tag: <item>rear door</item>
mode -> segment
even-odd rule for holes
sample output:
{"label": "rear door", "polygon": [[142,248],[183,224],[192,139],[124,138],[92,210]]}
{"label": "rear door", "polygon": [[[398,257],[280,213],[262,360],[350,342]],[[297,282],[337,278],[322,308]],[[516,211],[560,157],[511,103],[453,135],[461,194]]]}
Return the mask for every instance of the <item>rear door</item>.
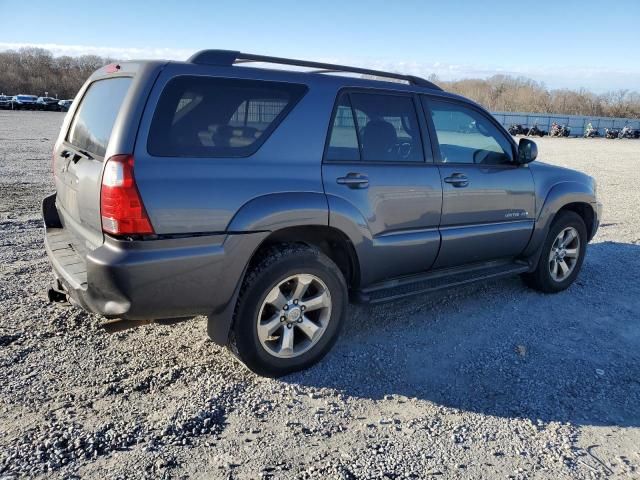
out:
{"label": "rear door", "polygon": [[324,187],[328,198],[330,214],[329,224],[345,231],[353,224],[361,226],[364,236],[357,246],[361,267],[362,286],[387,278],[425,271],[431,266],[436,257],[440,241],[438,230],[441,206],[441,186],[438,168],[433,164],[429,141],[420,134],[423,120],[417,113],[417,100],[412,94],[374,90],[342,91],[338,99],[333,116],[322,169]]}
{"label": "rear door", "polygon": [[479,108],[464,102],[433,97],[422,97],[428,122],[435,133],[436,155],[443,183],[443,202],[440,229],[442,244],[434,268],[449,267],[484,261],[515,257],[523,251],[528,242],[534,226],[535,204],[533,177],[528,166],[515,164],[515,146],[494,120]]}
{"label": "rear door", "polygon": [[132,77],[124,76],[96,80],[89,85],[73,114],[71,121],[63,126],[63,136],[55,150],[53,159],[54,179],[57,193],[56,206],[64,226],[88,249],[92,249],[100,245],[103,241],[100,212],[100,195],[103,164],[113,128],[132,83]]}

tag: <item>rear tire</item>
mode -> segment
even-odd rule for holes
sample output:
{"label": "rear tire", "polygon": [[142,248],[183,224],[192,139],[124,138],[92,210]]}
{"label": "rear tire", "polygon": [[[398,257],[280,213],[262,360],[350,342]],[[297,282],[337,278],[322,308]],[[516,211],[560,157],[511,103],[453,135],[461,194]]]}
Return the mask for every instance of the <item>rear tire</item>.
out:
{"label": "rear tire", "polygon": [[546,293],[555,293],[565,290],[574,282],[580,271],[586,251],[587,243],[587,232],[585,224],[581,216],[571,211],[561,211],[553,222],[546,238],[536,270],[522,275],[523,280],[528,287]]}
{"label": "rear tire", "polygon": [[276,377],[307,368],[322,359],[335,343],[346,314],[348,299],[346,282],[340,270],[334,262],[317,249],[299,244],[282,244],[268,250],[247,274],[242,287],[236,308],[229,344],[231,352],[251,370],[260,375]]}

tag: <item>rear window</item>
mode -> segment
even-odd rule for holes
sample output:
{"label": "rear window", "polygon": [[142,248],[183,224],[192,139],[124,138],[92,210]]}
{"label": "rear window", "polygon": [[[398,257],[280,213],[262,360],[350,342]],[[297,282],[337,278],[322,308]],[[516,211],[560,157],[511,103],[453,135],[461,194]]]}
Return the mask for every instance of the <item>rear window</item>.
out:
{"label": "rear window", "polygon": [[192,76],[180,76],[171,80],[164,89],[153,117],[147,147],[151,155],[168,157],[240,157],[250,155],[256,151],[308,89],[303,85],[275,82]]}
{"label": "rear window", "polygon": [[96,81],[90,85],[82,99],[71,124],[67,138],[68,142],[77,147],[99,156],[104,157],[113,126],[126,94],[132,81],[132,77],[121,77]]}

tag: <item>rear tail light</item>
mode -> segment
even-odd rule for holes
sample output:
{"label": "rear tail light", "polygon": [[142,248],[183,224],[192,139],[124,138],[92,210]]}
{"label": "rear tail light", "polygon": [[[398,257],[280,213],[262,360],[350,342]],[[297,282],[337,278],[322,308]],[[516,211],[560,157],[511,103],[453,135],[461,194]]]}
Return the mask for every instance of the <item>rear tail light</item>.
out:
{"label": "rear tail light", "polygon": [[132,155],[116,155],[109,158],[104,169],[101,188],[101,216],[102,228],[104,232],[119,235],[130,235],[153,234],[154,231],[145,209],[134,179],[133,171],[134,159]]}

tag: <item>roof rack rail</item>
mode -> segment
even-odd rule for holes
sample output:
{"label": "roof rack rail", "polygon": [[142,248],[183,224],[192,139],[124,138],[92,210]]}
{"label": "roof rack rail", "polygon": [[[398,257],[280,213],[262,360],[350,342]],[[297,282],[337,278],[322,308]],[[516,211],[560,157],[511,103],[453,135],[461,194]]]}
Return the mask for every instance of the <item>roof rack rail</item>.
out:
{"label": "roof rack rail", "polygon": [[432,82],[420,77],[370,69],[325,63],[279,57],[268,56],[244,53],[239,51],[225,50],[202,50],[192,55],[186,62],[197,64],[207,65],[230,66],[240,63],[258,62],[314,68],[315,69],[312,73],[356,73],[406,81],[410,84],[416,85],[438,90],[443,90]]}

